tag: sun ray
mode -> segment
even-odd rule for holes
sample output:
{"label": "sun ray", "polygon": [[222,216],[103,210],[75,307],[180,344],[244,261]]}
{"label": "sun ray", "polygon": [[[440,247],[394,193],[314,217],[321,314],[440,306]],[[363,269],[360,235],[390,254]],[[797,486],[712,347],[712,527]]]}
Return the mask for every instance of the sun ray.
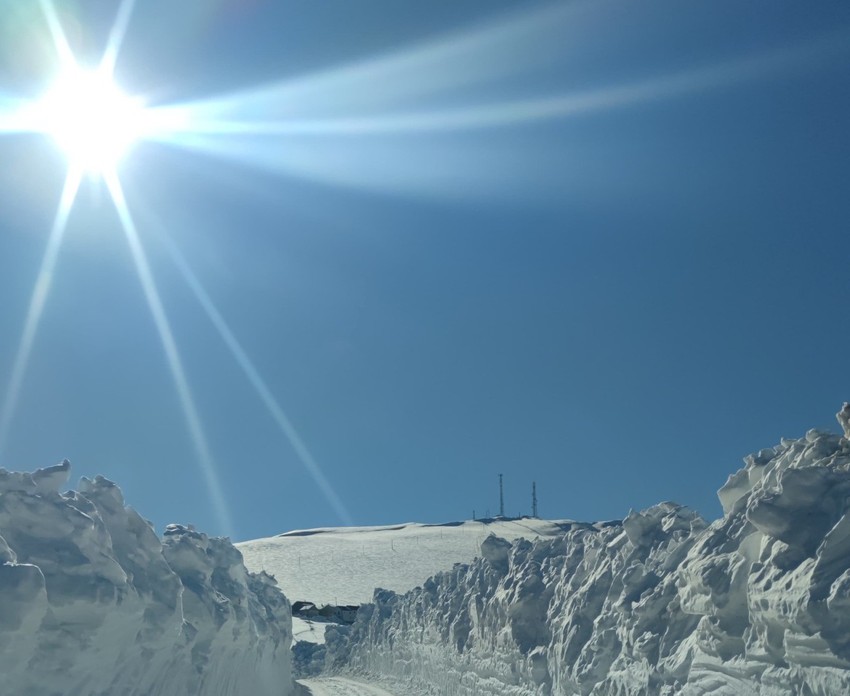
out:
{"label": "sun ray", "polygon": [[235,539],[235,531],[233,523],[195,401],[191,391],[177,346],[145,253],[124,196],[123,189],[115,172],[111,171],[104,174],[104,179],[114,203],[133,257],[137,273],[162,344],[167,362],[170,369],[200,467],[219,523],[227,535]]}
{"label": "sun ray", "polygon": [[[439,109],[380,111],[376,114],[327,117],[315,111],[308,117],[298,118],[283,113],[280,118],[268,118],[267,112],[281,111],[296,91],[315,92],[301,83],[298,91],[286,84],[270,86],[205,101],[159,107],[151,111],[151,122],[157,124],[153,138],[179,145],[183,135],[197,138],[194,142],[202,142],[205,136],[371,135],[461,130],[512,125],[589,114],[751,81],[782,70],[827,57],[835,50],[847,51],[848,32],[840,31],[797,45],[748,56],[741,56],[714,64],[610,85],[537,98],[486,103]],[[321,76],[321,82],[332,82],[343,93],[354,92],[362,77],[355,73],[350,84],[338,83],[346,71],[340,70],[340,77]],[[393,92],[393,83],[383,86],[384,92]],[[300,107],[310,111],[310,103],[306,102]]]}
{"label": "sun ray", "polygon": [[[520,128],[546,121],[579,118],[748,83],[773,75],[783,75],[847,53],[850,42],[847,31],[842,29],[793,45],[673,72],[560,94],[507,101],[391,111],[384,106],[409,102],[406,85],[419,77],[405,72],[411,65],[430,64],[456,52],[453,44],[432,50],[414,50],[412,58],[406,54],[319,75],[311,86],[309,78],[191,103],[161,106],[148,115],[155,126],[150,137],[172,147],[209,155],[273,173],[345,187],[402,194],[452,196],[459,190],[487,192],[515,189],[506,170],[537,170],[517,165],[533,156],[519,139],[509,139],[482,150],[473,138],[466,142],[451,138],[455,134],[495,128]],[[472,39],[458,42],[481,62],[485,60],[477,51],[490,50],[500,43]],[[328,108],[326,91],[344,95],[334,112]],[[370,103],[366,76],[383,87]],[[439,99],[430,98],[418,106],[439,105]],[[513,35],[505,29],[500,40]],[[434,91],[441,85],[432,81]]]}
{"label": "sun ray", "polygon": [[135,4],[135,0],[123,0],[120,6],[111,30],[105,51],[98,70],[112,77],[117,60],[129,23]]}
{"label": "sun ray", "polygon": [[292,422],[265,382],[206,291],[178,249],[167,237],[163,236],[162,240],[172,257],[181,274],[260,399],[277,425],[286,437],[300,461],[340,520],[347,525],[353,525],[353,519]]}
{"label": "sun ray", "polygon": [[68,220],[81,179],[81,172],[71,170],[67,175],[57,211],[31,297],[23,330],[16,354],[0,417],[0,456],[4,452],[11,424],[20,394],[21,387],[26,373],[35,338],[52,284],[55,270]]}
{"label": "sun ray", "polygon": [[468,30],[440,36],[397,52],[282,81],[209,98],[186,105],[161,109],[163,116],[170,115],[170,127],[195,132],[198,126],[204,133],[205,123],[272,122],[326,120],[329,114],[345,113],[347,117],[373,116],[402,112],[420,105],[423,99],[443,96],[450,92],[523,74],[550,61],[552,52],[562,50],[567,36],[576,33],[569,22],[585,2],[559,4],[521,13],[512,12]]}
{"label": "sun ray", "polygon": [[40,6],[44,15],[60,61],[61,66],[75,65],[76,61],[60,21],[52,0],[39,0]]}

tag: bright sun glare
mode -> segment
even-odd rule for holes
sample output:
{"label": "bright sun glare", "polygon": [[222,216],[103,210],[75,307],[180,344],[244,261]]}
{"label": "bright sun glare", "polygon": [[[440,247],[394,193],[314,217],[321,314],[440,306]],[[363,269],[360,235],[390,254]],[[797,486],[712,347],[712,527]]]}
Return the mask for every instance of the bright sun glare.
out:
{"label": "bright sun glare", "polygon": [[109,75],[102,71],[88,71],[75,66],[65,71],[38,103],[36,116],[41,130],[52,137],[67,156],[71,167],[81,173],[85,172],[95,175],[106,175],[113,171],[135,140],[142,136],[144,111],[140,103],[124,94],[114,83]]}

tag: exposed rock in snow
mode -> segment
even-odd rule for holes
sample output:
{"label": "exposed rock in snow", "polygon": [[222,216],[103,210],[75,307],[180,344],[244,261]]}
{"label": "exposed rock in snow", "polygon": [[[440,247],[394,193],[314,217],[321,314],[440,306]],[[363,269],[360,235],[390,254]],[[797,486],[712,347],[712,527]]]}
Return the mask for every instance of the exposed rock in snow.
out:
{"label": "exposed rock in snow", "polygon": [[693,511],[668,502],[628,516],[620,525],[574,527],[558,539],[506,542],[487,539],[482,546],[482,558],[440,574],[404,595],[379,590],[351,628],[328,631],[326,663],[331,670],[354,670],[415,683],[417,693],[492,696],[676,696],[761,694],[767,696],[832,696],[850,693],[850,441],[833,434],[813,431],[746,458],[746,465],[719,491],[725,516],[709,526]]}
{"label": "exposed rock in snow", "polygon": [[0,471],[0,690],[3,694],[169,696],[184,694],[203,696],[281,695],[293,692],[290,670],[291,621],[289,603],[269,576],[248,574],[238,551],[225,539],[213,538],[176,525],[169,527],[161,543],[150,524],[125,505],[120,489],[104,478],[82,479],[79,490],[60,494],[71,470],[67,462],[31,474]]}
{"label": "exposed rock in snow", "polygon": [[493,568],[498,570],[507,571],[508,567],[510,551],[512,547],[510,542],[491,534],[481,543],[481,555]]}

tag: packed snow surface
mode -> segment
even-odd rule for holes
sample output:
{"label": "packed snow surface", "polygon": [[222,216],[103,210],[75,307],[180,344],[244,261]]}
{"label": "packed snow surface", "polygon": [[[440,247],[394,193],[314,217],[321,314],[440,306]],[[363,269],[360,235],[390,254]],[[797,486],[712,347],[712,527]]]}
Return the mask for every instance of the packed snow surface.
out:
{"label": "packed snow surface", "polygon": [[325,528],[294,531],[277,536],[237,544],[249,569],[257,572],[264,571],[274,576],[282,590],[292,601],[305,600],[320,604],[358,604],[371,601],[376,586],[401,592],[412,589],[440,571],[449,570],[457,563],[469,563],[480,554],[481,544],[491,532],[508,539],[557,536],[574,524],[570,521],[550,521],[525,518],[515,519],[496,519],[431,525],[411,523],[392,526],[369,527]]}
{"label": "packed snow surface", "polygon": [[415,692],[411,693],[398,691],[390,692],[381,687],[352,679],[339,677],[330,677],[328,678],[306,679],[301,682],[307,689],[311,696],[415,696]]}
{"label": "packed snow surface", "polygon": [[172,524],[160,541],[150,524],[125,505],[119,488],[104,478],[82,479],[78,490],[59,494],[70,473],[66,463],[30,474],[0,472],[0,693],[18,696],[245,696],[284,696],[292,693],[290,605],[268,575],[247,573],[239,553],[227,539],[210,538],[187,527]]}
{"label": "packed snow surface", "polygon": [[746,465],[719,490],[725,516],[709,525],[691,510],[669,502],[629,514],[620,524],[576,525],[554,538],[507,540],[492,536],[484,540],[478,560],[441,573],[403,594],[379,589],[351,627],[328,628],[324,669],[406,685],[408,693],[473,696],[834,696],[850,694],[850,444],[846,438],[811,430],[803,439],[789,440],[745,458]]}
{"label": "packed snow surface", "polygon": [[313,643],[320,644],[324,644],[324,630],[328,623],[325,621],[315,621],[294,616],[293,615],[292,622],[293,641],[307,641]]}

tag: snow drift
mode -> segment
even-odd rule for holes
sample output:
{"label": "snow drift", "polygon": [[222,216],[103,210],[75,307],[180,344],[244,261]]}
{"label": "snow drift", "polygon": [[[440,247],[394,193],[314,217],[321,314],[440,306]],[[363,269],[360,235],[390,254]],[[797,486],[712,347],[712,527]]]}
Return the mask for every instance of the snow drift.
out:
{"label": "snow drift", "polygon": [[0,670],[3,694],[99,696],[174,696],[178,694],[203,696],[284,695],[294,690],[290,670],[291,617],[289,603],[268,575],[247,573],[238,552],[227,539],[212,538],[180,525],[169,525],[161,542],[150,524],[125,505],[120,489],[105,478],[82,479],[78,491],[58,493],[69,479],[68,462],[30,474],[0,471]]}
{"label": "snow drift", "polygon": [[492,536],[481,545],[481,559],[437,575],[405,595],[379,589],[352,627],[328,630],[326,664],[329,670],[352,670],[412,682],[419,693],[490,696],[694,696],[708,694],[715,696],[833,696],[850,692],[850,444],[846,438],[811,430],[803,439],[790,440],[746,458],[746,465],[719,490],[725,516],[709,526],[693,511],[672,503],[662,503],[614,524],[576,524],[558,539],[504,541]]}

